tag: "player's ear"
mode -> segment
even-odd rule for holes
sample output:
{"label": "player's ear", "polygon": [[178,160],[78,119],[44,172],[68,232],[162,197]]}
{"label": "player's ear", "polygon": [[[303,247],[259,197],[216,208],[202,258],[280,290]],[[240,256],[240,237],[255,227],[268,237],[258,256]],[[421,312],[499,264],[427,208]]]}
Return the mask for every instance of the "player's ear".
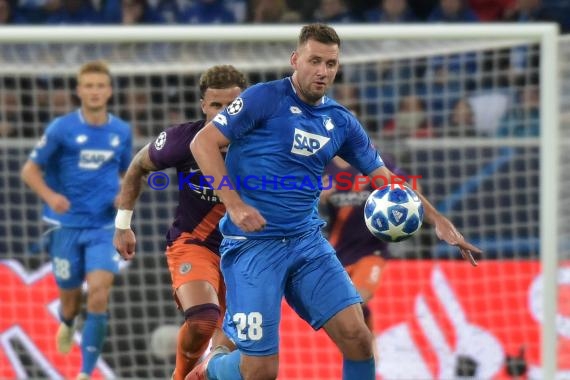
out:
{"label": "player's ear", "polygon": [[291,53],[290,62],[291,66],[295,69],[296,69],[296,67],[298,59],[298,55],[296,50]]}

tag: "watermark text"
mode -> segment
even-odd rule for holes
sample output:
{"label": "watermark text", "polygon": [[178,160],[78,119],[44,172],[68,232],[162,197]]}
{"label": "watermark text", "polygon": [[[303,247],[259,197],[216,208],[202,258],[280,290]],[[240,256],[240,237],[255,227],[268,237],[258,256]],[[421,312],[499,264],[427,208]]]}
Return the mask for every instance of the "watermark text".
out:
{"label": "watermark text", "polygon": [[[392,188],[403,188],[405,183],[413,189],[417,189],[420,175],[412,175],[404,176],[398,175],[384,176],[380,175],[372,177],[360,174],[356,175],[349,172],[340,172],[334,175],[312,176],[305,176],[301,177],[289,175],[281,176],[253,175],[237,176],[232,180],[227,176],[223,176],[220,181],[216,183],[215,178],[209,175],[203,175],[196,172],[186,174],[178,172],[178,189],[182,190],[186,188],[197,191],[201,191],[205,189],[214,190],[228,189],[233,190],[275,190],[279,189],[288,190],[327,190],[334,189],[340,191],[360,191],[370,187],[376,189],[388,186]],[[164,190],[169,187],[171,181],[166,173],[158,171],[150,174],[147,180],[149,187],[154,190]]]}

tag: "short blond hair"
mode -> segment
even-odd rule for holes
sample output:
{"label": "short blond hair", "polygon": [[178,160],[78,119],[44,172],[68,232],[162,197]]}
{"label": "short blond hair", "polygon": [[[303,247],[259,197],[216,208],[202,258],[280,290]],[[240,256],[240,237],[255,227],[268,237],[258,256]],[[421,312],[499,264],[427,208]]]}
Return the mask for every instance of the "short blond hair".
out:
{"label": "short blond hair", "polygon": [[77,76],[77,81],[79,84],[80,77],[85,74],[90,73],[95,73],[104,74],[108,76],[111,81],[111,74],[110,70],[108,66],[104,61],[100,60],[91,61],[84,64],[80,67]]}

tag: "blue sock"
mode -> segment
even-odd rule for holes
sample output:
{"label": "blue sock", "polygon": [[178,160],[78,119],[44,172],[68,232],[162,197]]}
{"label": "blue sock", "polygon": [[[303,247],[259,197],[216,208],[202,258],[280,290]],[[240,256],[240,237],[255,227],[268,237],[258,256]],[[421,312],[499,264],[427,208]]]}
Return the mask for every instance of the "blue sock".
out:
{"label": "blue sock", "polygon": [[243,380],[239,369],[240,361],[240,353],[238,349],[230,353],[218,355],[211,359],[207,368],[207,376],[209,380]]}
{"label": "blue sock", "polygon": [[95,367],[97,360],[100,355],[104,340],[106,336],[107,324],[108,317],[107,313],[100,314],[92,313],[87,313],[87,317],[83,326],[81,346],[82,358],[82,367],[81,372],[90,375]]}
{"label": "blue sock", "polygon": [[356,361],[345,359],[343,359],[343,374],[342,379],[345,380],[359,379],[360,380],[374,380],[376,375],[375,374],[375,361],[373,357],[366,360],[360,361]]}

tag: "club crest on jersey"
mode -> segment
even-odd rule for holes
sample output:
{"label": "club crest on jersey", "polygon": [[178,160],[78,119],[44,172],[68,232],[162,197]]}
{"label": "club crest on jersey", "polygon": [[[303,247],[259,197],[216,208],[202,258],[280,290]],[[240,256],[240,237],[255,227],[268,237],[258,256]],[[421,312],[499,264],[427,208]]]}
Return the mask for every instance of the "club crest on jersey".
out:
{"label": "club crest on jersey", "polygon": [[291,151],[292,153],[304,156],[308,156],[312,155],[316,153],[325,145],[329,142],[330,138],[323,136],[311,133],[295,128],[294,138],[292,147]]}
{"label": "club crest on jersey", "polygon": [[110,144],[112,147],[116,147],[119,146],[120,142],[120,139],[118,135],[114,134],[112,134],[110,138]]}
{"label": "club crest on jersey", "polygon": [[323,123],[327,131],[329,131],[333,129],[334,127],[334,125],[331,118],[329,117],[327,117],[324,121]]}
{"label": "club crest on jersey", "polygon": [[76,137],[76,140],[77,144],[82,144],[86,142],[88,138],[87,135],[81,134]]}
{"label": "club crest on jersey", "polygon": [[179,270],[180,274],[184,275],[188,273],[192,268],[191,264],[187,263],[183,263],[180,267]]}
{"label": "club crest on jersey", "polygon": [[227,108],[227,111],[229,115],[234,115],[240,112],[243,107],[243,101],[241,97],[237,97]]}
{"label": "club crest on jersey", "polygon": [[166,142],[167,135],[165,131],[162,131],[156,139],[154,143],[154,146],[156,150],[161,150],[164,146]]}

